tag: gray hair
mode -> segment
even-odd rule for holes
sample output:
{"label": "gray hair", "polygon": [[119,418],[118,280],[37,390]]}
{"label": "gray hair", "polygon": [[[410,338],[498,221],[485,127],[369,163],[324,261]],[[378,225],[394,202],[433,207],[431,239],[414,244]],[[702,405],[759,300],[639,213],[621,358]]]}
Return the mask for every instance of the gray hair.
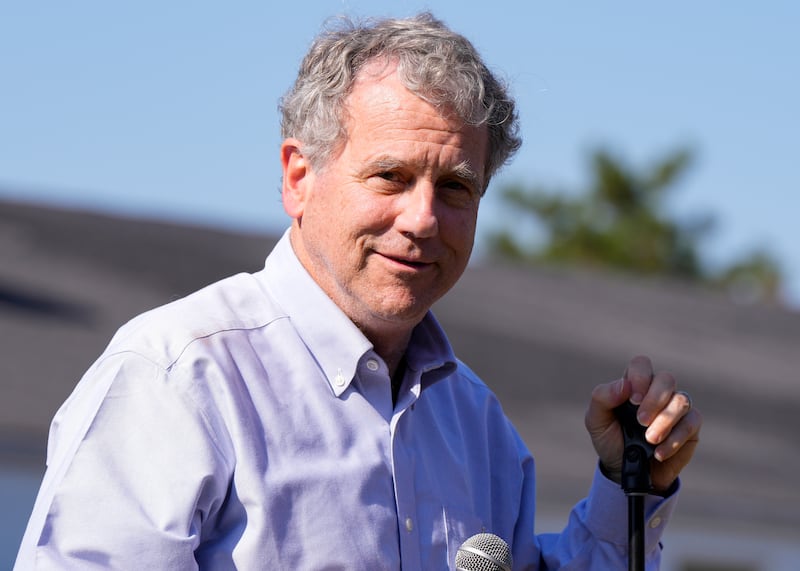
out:
{"label": "gray hair", "polygon": [[326,164],[344,141],[347,135],[344,123],[346,98],[350,93],[359,73],[367,64],[380,59],[395,62],[402,82],[413,93],[442,111],[452,114],[465,123],[476,126],[486,125],[489,133],[489,148],[484,180],[486,184],[494,173],[511,158],[521,145],[515,104],[506,87],[486,66],[473,46],[465,37],[452,31],[428,12],[409,19],[390,19],[358,24],[343,18],[340,26],[327,28],[316,39],[302,62],[295,84],[281,100],[280,108],[282,115],[281,130],[283,138],[292,137],[301,141],[303,153],[315,168]]}

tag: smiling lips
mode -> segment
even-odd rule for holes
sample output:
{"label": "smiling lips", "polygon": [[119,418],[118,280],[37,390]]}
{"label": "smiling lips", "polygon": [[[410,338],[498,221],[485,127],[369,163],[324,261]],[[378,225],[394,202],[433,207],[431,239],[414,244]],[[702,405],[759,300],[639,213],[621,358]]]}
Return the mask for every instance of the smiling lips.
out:
{"label": "smiling lips", "polygon": [[427,261],[417,258],[410,258],[401,256],[397,256],[376,252],[384,258],[390,260],[396,264],[417,270],[422,270],[433,266],[433,262]]}

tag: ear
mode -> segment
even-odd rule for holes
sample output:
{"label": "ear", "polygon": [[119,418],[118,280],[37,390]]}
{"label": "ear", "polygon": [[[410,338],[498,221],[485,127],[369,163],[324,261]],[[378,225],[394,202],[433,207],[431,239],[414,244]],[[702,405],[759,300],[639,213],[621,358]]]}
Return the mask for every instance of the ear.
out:
{"label": "ear", "polygon": [[310,183],[313,176],[308,159],[302,154],[299,140],[288,138],[281,144],[281,159],[283,175],[282,184],[282,201],[285,210],[290,217],[299,220],[302,216],[310,189]]}

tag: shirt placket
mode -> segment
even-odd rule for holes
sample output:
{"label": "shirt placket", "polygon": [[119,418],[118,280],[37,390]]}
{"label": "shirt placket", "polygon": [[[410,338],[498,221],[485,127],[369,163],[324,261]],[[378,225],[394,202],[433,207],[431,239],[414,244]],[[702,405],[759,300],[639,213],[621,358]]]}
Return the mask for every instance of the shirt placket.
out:
{"label": "shirt placket", "polygon": [[372,405],[389,423],[389,448],[397,517],[398,536],[402,568],[407,571],[421,569],[421,561],[419,527],[416,519],[418,511],[416,502],[417,492],[415,484],[416,456],[405,445],[404,431],[409,430],[413,415],[413,407],[419,392],[419,379],[412,373],[405,380],[400,392],[397,406],[392,406],[389,374],[384,362],[370,351],[361,358],[358,368],[358,373],[361,378],[361,390]]}
{"label": "shirt placket", "polygon": [[[398,518],[400,547],[402,567],[404,570],[421,569],[421,562],[419,526],[416,520],[418,512],[416,500],[417,494],[415,483],[416,458],[405,444],[404,431],[409,430],[413,417],[413,405],[416,400],[418,390],[409,390],[407,384],[401,388],[400,395],[390,426],[392,458],[392,469],[394,481],[396,506]],[[411,379],[405,378],[406,384]],[[415,385],[418,389],[418,380]]]}

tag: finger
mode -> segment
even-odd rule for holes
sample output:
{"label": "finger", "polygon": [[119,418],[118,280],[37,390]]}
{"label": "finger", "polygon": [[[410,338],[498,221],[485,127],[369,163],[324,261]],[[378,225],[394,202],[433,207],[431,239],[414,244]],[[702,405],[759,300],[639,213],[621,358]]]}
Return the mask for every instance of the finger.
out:
{"label": "finger", "polygon": [[649,426],[661,413],[670,403],[674,396],[677,384],[673,375],[668,372],[658,372],[653,377],[647,392],[640,406],[637,416],[640,423],[644,426]]}
{"label": "finger", "polygon": [[656,459],[660,462],[664,462],[674,457],[680,453],[685,455],[688,451],[688,456],[685,462],[686,464],[693,453],[694,449],[699,441],[699,433],[702,422],[702,417],[698,411],[693,409],[684,414],[680,419],[656,448],[654,454]]}
{"label": "finger", "polygon": [[663,492],[669,489],[685,467],[690,463],[700,439],[688,440],[668,461],[654,463],[654,468],[651,475],[653,487],[656,491]]}
{"label": "finger", "polygon": [[631,402],[636,405],[640,405],[648,391],[653,377],[653,367],[650,359],[645,356],[635,356],[629,363],[624,373],[623,378],[630,382],[632,391],[630,398]]}
{"label": "finger", "polygon": [[632,388],[630,382],[623,378],[606,383],[597,385],[593,390],[591,400],[603,409],[612,410],[623,403],[630,398]]}
{"label": "finger", "polygon": [[670,396],[666,404],[649,424],[646,433],[646,437],[649,442],[653,444],[658,444],[663,441],[683,417],[687,415],[691,408],[689,397],[686,393],[680,392],[673,392]]}
{"label": "finger", "polygon": [[702,424],[702,416],[697,410],[693,409],[683,417],[676,428],[666,441],[656,449],[655,455],[657,462],[653,463],[652,479],[655,489],[663,491],[668,489],[681,472],[691,460],[699,441],[699,435]]}

